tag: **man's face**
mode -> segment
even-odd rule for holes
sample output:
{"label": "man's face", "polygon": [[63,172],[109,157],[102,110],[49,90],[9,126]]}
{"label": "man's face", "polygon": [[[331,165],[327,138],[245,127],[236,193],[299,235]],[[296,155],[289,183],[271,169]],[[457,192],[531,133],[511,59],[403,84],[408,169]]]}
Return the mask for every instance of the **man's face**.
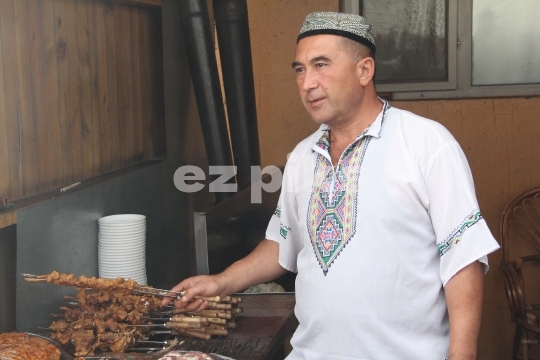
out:
{"label": "man's face", "polygon": [[296,72],[296,80],[301,99],[307,111],[315,122],[329,125],[349,122],[353,120],[359,109],[359,105],[363,95],[363,89],[359,82],[356,69],[357,62],[351,60],[339,41],[339,37],[335,35],[317,35],[304,38],[299,41],[296,49],[295,60],[292,65]]}

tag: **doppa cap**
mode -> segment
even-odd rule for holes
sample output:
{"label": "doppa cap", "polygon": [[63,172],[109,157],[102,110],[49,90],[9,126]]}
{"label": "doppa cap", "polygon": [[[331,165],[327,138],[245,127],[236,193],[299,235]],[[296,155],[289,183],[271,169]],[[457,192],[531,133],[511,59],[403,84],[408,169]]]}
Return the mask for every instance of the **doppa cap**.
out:
{"label": "doppa cap", "polygon": [[297,42],[303,38],[314,35],[329,34],[343,36],[359,42],[368,47],[374,52],[376,51],[374,37],[371,25],[361,16],[347,13],[327,12],[315,12],[306,16],[297,38]]}

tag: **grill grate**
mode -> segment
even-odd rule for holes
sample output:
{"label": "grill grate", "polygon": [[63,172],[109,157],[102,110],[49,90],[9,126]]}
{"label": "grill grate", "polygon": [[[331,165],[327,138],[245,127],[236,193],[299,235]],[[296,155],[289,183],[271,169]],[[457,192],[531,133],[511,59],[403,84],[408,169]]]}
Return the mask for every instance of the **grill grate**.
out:
{"label": "grill grate", "polygon": [[181,340],[175,347],[176,350],[198,351],[205,353],[210,353],[217,354],[235,359],[236,360],[252,360],[257,358],[257,355],[261,353],[260,349],[260,339],[255,339],[240,343],[236,340],[228,339],[220,339],[213,341],[205,341],[189,339],[187,340]]}

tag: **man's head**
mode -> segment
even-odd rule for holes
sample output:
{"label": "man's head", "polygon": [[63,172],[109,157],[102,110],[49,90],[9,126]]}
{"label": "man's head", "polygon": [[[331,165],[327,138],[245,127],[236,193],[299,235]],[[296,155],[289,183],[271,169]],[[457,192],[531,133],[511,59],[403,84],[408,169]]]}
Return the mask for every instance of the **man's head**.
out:
{"label": "man's head", "polygon": [[299,33],[295,59],[292,65],[297,74],[297,84],[302,101],[308,112],[315,122],[331,124],[346,123],[358,118],[366,93],[371,97],[376,96],[372,79],[375,71],[375,64],[373,55],[376,50],[371,27],[364,18],[357,15],[324,12],[310,14],[306,18]]}
{"label": "man's head", "polygon": [[[367,47],[366,52],[373,58],[376,51],[375,41],[371,25],[361,16],[352,14],[332,12],[315,12],[306,16],[298,35],[297,39],[297,43],[303,38],[310,36],[325,34],[338,35],[346,39],[348,39]],[[344,40],[345,44],[348,42]]]}

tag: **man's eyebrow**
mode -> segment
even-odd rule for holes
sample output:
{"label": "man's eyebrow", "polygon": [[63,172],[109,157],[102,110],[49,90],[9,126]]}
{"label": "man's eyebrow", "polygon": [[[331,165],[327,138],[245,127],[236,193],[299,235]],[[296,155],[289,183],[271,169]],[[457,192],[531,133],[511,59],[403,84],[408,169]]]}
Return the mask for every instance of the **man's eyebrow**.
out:
{"label": "man's eyebrow", "polygon": [[328,56],[322,55],[320,56],[318,56],[310,60],[310,63],[315,63],[321,61],[328,61],[326,62],[330,61],[330,58],[326,57]]}
{"label": "man's eyebrow", "polygon": [[[320,55],[320,56],[315,57],[308,62],[313,63],[311,64],[321,61],[325,61],[327,62],[332,61],[328,57],[324,55]],[[302,63],[297,61],[293,61],[291,65],[294,68],[304,65]]]}

